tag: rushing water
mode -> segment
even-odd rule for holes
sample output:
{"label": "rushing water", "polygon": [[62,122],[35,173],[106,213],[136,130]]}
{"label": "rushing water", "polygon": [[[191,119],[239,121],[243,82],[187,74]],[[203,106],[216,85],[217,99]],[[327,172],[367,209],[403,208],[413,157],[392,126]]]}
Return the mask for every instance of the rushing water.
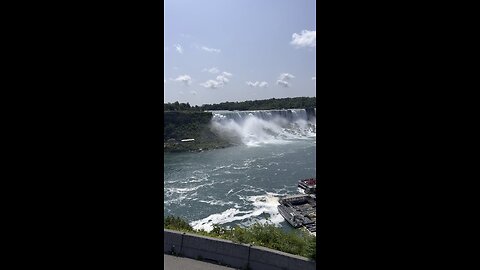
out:
{"label": "rushing water", "polygon": [[316,177],[316,127],[315,118],[307,115],[304,110],[283,110],[281,111],[229,112],[215,112],[212,124],[212,130],[238,142],[238,146],[197,153],[164,153],[164,214],[184,217],[196,229],[211,230],[213,224],[231,225],[238,224],[247,226],[254,222],[264,222],[268,221],[286,228],[289,227],[277,210],[278,198],[287,195],[299,193],[296,184],[299,179]]}

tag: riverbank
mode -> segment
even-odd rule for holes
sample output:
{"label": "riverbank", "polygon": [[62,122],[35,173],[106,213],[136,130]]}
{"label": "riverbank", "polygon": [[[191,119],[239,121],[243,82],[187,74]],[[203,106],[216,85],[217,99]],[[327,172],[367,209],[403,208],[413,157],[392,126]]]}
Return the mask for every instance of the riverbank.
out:
{"label": "riverbank", "polygon": [[228,147],[232,145],[231,143],[219,137],[211,131],[210,126],[213,113],[207,112],[173,111],[175,112],[164,111],[164,152],[197,152]]}
{"label": "riverbank", "polygon": [[187,152],[199,152],[211,150],[224,148],[232,146],[230,143],[222,141],[213,141],[209,142],[193,141],[184,142],[180,141],[172,140],[170,141],[164,142],[164,153]]}

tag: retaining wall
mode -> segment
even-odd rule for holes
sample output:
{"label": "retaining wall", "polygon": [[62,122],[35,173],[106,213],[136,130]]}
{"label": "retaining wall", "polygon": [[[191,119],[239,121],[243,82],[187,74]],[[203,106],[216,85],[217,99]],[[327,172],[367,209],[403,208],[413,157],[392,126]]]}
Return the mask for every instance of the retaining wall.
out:
{"label": "retaining wall", "polygon": [[173,252],[182,256],[194,259],[201,259],[208,261],[216,262],[236,268],[242,269],[261,270],[295,270],[300,269],[305,270],[316,269],[316,262],[302,257],[262,247],[248,245],[244,244],[234,243],[231,241],[175,231],[164,229],[164,253],[171,253]]}

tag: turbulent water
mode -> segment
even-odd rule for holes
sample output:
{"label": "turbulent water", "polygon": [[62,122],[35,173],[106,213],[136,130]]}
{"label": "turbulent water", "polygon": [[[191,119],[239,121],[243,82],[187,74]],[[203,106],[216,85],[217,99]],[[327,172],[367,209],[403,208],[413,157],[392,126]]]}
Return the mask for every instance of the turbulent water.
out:
{"label": "turbulent water", "polygon": [[212,131],[237,143],[234,147],[197,153],[164,153],[164,210],[165,215],[173,215],[185,218],[196,229],[211,230],[213,224],[231,225],[238,224],[247,226],[255,222],[270,222],[289,229],[289,226],[277,212],[278,197],[299,193],[296,184],[299,179],[315,177],[316,173],[316,126],[315,113],[300,109],[294,110],[246,111],[240,112],[214,111],[211,125]]}

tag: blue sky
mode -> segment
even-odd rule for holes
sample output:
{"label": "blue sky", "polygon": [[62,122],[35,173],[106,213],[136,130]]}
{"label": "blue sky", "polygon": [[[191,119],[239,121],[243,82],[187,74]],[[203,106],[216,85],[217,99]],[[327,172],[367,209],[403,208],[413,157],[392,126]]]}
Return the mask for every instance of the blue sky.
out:
{"label": "blue sky", "polygon": [[164,0],[164,102],[188,102],[192,105],[212,104],[221,102],[304,96],[315,96],[316,80],[316,5],[314,0]]}

